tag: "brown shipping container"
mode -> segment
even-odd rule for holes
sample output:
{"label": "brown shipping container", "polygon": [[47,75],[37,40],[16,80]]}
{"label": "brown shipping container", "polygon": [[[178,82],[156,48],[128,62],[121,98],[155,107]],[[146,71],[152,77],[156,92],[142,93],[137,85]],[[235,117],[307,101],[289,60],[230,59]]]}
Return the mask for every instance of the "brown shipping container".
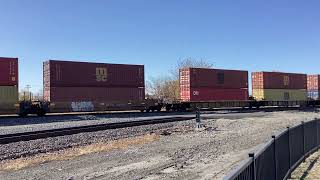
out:
{"label": "brown shipping container", "polygon": [[61,61],[51,60],[44,63],[44,87],[116,87],[144,87],[144,65],[129,65],[117,64],[95,63],[83,62]]}
{"label": "brown shipping container", "polygon": [[286,73],[280,72],[253,72],[252,75],[252,86],[253,90],[256,89],[307,89],[307,75],[305,74]]}
{"label": "brown shipping container", "polygon": [[307,89],[310,90],[319,90],[320,80],[320,75],[308,75],[307,80]]}
{"label": "brown shipping container", "polygon": [[186,68],[184,69],[180,69],[180,85],[190,85],[190,87],[207,87],[221,89],[233,89],[248,88],[248,71],[232,70],[213,69],[199,68]]}
{"label": "brown shipping container", "polygon": [[180,90],[181,100],[185,102],[195,101],[199,102],[199,101],[203,102],[216,101],[226,101],[224,100],[233,101],[239,101],[248,100],[248,89],[216,89],[203,87],[201,88],[196,88],[184,89]]}
{"label": "brown shipping container", "polygon": [[0,57],[0,86],[13,86],[18,85],[18,58],[8,58]]}
{"label": "brown shipping container", "polygon": [[125,102],[135,102],[144,100],[145,96],[145,90],[143,87],[139,88],[135,87],[124,88],[120,87],[115,88],[115,87],[111,88],[101,87],[44,87],[44,99],[51,102],[74,102],[85,101],[100,102],[111,103],[120,102],[118,103]]}

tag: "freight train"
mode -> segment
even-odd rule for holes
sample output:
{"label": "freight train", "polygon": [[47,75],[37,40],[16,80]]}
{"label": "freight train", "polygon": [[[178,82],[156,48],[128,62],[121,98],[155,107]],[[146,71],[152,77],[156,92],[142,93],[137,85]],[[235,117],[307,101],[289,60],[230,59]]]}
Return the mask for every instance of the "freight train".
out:
{"label": "freight train", "polygon": [[197,108],[205,109],[226,108],[257,108],[270,106],[283,107],[306,106],[315,106],[320,105],[318,100],[319,84],[320,79],[318,75],[309,76],[302,74],[275,72],[256,72],[252,73],[252,97],[249,97],[248,78],[248,71],[198,68],[184,68],[179,70],[180,78],[180,101],[172,103],[155,100],[145,98],[145,88],[144,65],[111,64],[54,60],[49,60],[43,63],[43,94],[44,98],[42,101],[18,100],[18,58],[0,58],[0,114],[10,114],[17,113],[21,116],[25,116],[29,114],[35,114],[42,116],[49,112],[81,112],[102,111],[121,110],[160,111],[164,108],[168,111],[180,111],[193,110]]}

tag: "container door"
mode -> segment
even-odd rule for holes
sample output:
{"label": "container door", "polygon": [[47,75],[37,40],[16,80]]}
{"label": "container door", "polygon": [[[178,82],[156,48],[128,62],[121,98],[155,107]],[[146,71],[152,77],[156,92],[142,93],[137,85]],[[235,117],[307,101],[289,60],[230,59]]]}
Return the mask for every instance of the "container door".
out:
{"label": "container door", "polygon": [[290,100],[290,96],[289,92],[284,92],[284,100]]}
{"label": "container door", "polygon": [[224,80],[225,82],[225,77],[223,72],[221,72],[217,74],[217,81],[219,85],[223,85],[225,83]]}

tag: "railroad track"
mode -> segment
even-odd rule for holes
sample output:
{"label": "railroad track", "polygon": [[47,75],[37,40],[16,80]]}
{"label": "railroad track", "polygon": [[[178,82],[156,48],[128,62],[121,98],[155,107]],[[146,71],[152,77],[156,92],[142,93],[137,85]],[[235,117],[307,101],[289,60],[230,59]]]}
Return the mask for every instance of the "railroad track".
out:
{"label": "railroad track", "polygon": [[[122,111],[112,112],[108,112],[102,111],[104,112],[81,112],[59,113],[49,113],[45,116],[43,117],[53,117],[51,118],[60,117],[66,117],[92,115],[109,115],[114,117],[126,115],[133,115],[138,116],[140,115],[147,116],[172,114],[181,115],[188,113],[192,114],[192,111],[182,112],[169,111],[151,112],[126,111],[120,112]],[[209,112],[224,111],[229,111],[229,113],[241,113],[260,112],[264,111],[267,112],[279,111],[296,110],[305,110],[316,109],[313,107],[263,107],[258,109],[254,108],[252,109],[246,108],[236,107],[234,108],[226,108],[206,109],[202,110],[205,111]],[[0,120],[5,118],[7,119],[20,117],[17,115],[0,115]],[[31,118],[38,117],[35,115],[30,115],[26,117],[23,118]]]}
{"label": "railroad track", "polygon": [[157,124],[165,123],[182,121],[191,120],[195,118],[196,117],[179,117],[163,118],[144,120],[124,122],[113,123],[93,125],[82,126],[66,128],[55,129],[36,131],[10,134],[0,135],[0,144],[6,144],[23,141],[27,141],[46,138],[77,134],[79,133],[88,132],[103,131],[101,130],[116,129],[130,127]]}

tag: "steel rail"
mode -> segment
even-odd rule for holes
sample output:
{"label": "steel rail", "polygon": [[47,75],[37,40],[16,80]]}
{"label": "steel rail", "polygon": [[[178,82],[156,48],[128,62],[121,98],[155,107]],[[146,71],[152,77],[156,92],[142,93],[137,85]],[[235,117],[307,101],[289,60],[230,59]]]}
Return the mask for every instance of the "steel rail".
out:
{"label": "steel rail", "polygon": [[20,133],[8,134],[0,135],[0,144],[6,144],[23,141],[27,141],[52,137],[56,137],[61,136],[77,134],[87,132],[92,132],[105,130],[112,129],[117,129],[131,127],[147,125],[160,124],[165,123],[182,121],[191,120],[195,118],[196,117],[171,117],[169,118],[163,118],[144,120],[133,121],[123,122],[109,123],[105,124],[91,125],[72,127],[67,128],[53,129],[37,131],[26,132]]}

